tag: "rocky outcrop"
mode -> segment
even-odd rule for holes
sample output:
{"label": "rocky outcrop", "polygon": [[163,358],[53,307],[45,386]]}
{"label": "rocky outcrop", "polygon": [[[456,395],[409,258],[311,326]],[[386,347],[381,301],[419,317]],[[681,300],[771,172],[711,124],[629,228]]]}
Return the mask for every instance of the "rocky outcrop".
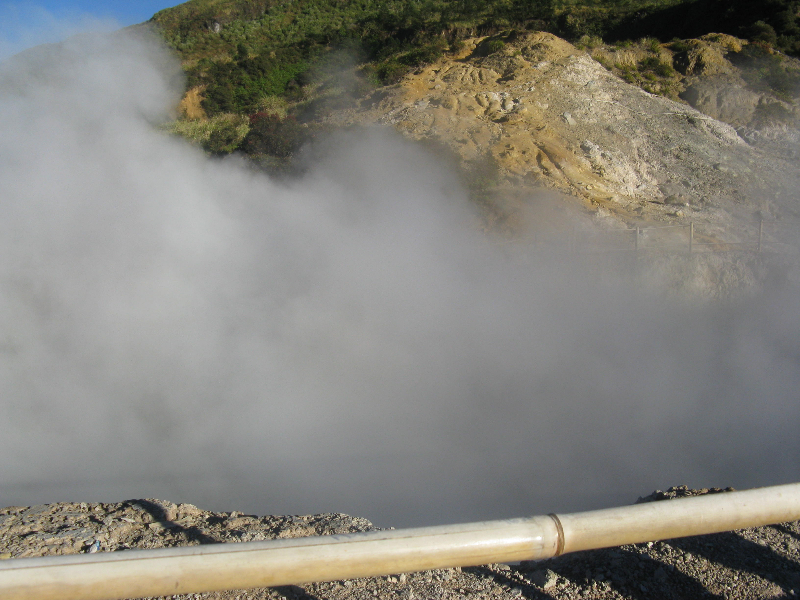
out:
{"label": "rocky outcrop", "polygon": [[762,99],[737,84],[724,52],[736,45],[735,38],[713,41],[701,40],[686,51],[686,72],[702,77],[689,94],[709,115],[687,104],[652,94],[619,78],[585,52],[548,33],[539,32],[509,37],[501,48],[491,53],[485,38],[468,40],[461,54],[437,61],[405,77],[398,85],[382,89],[361,101],[360,108],[335,112],[329,120],[338,125],[388,124],[410,139],[432,141],[449,149],[461,162],[466,172],[480,171],[487,164],[493,165],[494,188],[502,191],[503,210],[512,211],[531,198],[541,197],[541,189],[553,189],[577,201],[573,203],[598,219],[620,224],[695,222],[710,236],[721,236],[730,241],[752,239],[757,229],[756,211],[771,218],[799,213],[791,193],[796,183],[795,165],[784,157],[761,150],[739,134],[732,124],[745,123]]}
{"label": "rocky outcrop", "polygon": [[765,101],[765,95],[756,93],[746,88],[741,78],[729,75],[701,79],[690,84],[685,91],[681,94],[681,98],[698,110],[711,117],[738,127],[748,125],[755,119],[757,107]]}
{"label": "rocky outcrop", "polygon": [[746,42],[732,36],[723,34],[707,34],[699,39],[689,40],[685,43],[686,48],[676,52],[673,58],[673,65],[683,74],[689,76],[707,76],[732,75],[737,73],[737,69],[725,58],[729,52],[741,52]]}

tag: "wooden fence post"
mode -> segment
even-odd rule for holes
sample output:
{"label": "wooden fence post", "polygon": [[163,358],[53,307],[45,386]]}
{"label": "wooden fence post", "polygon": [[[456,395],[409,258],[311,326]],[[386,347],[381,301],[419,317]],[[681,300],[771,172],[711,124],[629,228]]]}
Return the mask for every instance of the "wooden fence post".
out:
{"label": "wooden fence post", "polygon": [[763,233],[763,218],[761,218],[759,222],[758,240],[757,245],[757,252],[761,252],[762,239]]}
{"label": "wooden fence post", "polygon": [[577,225],[573,225],[570,241],[570,245],[571,253],[573,254],[577,253]]}

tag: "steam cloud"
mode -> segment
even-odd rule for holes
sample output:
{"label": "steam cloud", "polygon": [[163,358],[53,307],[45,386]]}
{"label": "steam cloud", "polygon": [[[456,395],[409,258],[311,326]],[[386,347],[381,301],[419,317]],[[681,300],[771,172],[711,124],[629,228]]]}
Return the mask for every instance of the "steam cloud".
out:
{"label": "steam cloud", "polygon": [[796,290],[773,289],[741,301],[696,306],[668,301],[562,260],[518,259],[480,234],[459,181],[430,154],[385,132],[337,135],[309,151],[307,176],[289,183],[274,182],[235,159],[216,161],[153,128],[177,100],[181,85],[176,65],[159,47],[134,35],[76,38],[58,47],[32,50],[0,66],[0,505],[158,497],[208,508],[270,514],[342,511],[398,526],[586,509],[630,502],[638,495],[676,484],[746,487],[796,481],[800,464],[800,334]]}

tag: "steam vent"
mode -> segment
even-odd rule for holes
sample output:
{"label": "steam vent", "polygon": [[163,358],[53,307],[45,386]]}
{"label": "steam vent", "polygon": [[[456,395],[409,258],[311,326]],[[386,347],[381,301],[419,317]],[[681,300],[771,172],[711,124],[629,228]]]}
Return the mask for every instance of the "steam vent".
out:
{"label": "steam vent", "polygon": [[[113,598],[347,600],[787,599],[800,596],[800,401],[800,0],[481,1],[189,0],[112,32],[88,32],[23,50],[11,33],[24,9],[0,8],[0,239],[0,508],[0,600],[55,600]],[[108,3],[79,30],[105,23],[118,6]],[[52,30],[78,31],[55,15]]]}

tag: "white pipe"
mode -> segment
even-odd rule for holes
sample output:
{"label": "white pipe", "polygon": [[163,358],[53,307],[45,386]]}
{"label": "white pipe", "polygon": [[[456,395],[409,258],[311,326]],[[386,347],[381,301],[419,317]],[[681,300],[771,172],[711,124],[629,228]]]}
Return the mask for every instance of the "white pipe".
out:
{"label": "white pipe", "polygon": [[295,584],[392,574],[419,570],[549,558],[563,553],[732,530],[800,519],[800,483],[736,492],[732,492],[579,513],[433,527],[267,541],[9,560],[0,562],[0,597],[4,600],[108,600]]}

